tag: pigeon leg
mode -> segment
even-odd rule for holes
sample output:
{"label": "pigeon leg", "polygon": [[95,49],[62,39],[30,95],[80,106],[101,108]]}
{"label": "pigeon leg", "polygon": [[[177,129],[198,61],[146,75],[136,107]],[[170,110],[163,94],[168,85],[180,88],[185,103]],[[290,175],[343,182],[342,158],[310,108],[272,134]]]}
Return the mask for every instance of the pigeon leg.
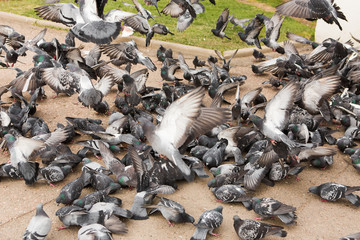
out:
{"label": "pigeon leg", "polygon": [[80,104],[77,102],[72,103],[75,105],[76,105]]}
{"label": "pigeon leg", "polygon": [[327,200],[325,199],[321,199],[322,202],[327,202]]}
{"label": "pigeon leg", "polygon": [[52,187],[56,187],[57,186],[51,183],[48,184]]}
{"label": "pigeon leg", "polygon": [[216,199],[216,202],[222,203],[223,201],[219,199]]}
{"label": "pigeon leg", "polygon": [[174,227],[174,224],[169,221],[168,220],[169,227]]}
{"label": "pigeon leg", "polygon": [[69,227],[62,226],[57,229],[58,231],[63,230],[68,228]]}
{"label": "pigeon leg", "polygon": [[258,217],[254,219],[257,221],[263,220],[260,216],[260,218]]}
{"label": "pigeon leg", "polygon": [[218,234],[216,233],[210,232],[210,235],[212,235],[216,237],[220,237],[221,235],[222,234]]}
{"label": "pigeon leg", "polygon": [[296,177],[296,181],[300,181],[301,180],[297,175]]}
{"label": "pigeon leg", "polygon": [[14,64],[16,63],[12,63],[11,67],[14,67]]}
{"label": "pigeon leg", "polygon": [[276,145],[276,141],[272,139],[270,139],[271,144],[275,146]]}

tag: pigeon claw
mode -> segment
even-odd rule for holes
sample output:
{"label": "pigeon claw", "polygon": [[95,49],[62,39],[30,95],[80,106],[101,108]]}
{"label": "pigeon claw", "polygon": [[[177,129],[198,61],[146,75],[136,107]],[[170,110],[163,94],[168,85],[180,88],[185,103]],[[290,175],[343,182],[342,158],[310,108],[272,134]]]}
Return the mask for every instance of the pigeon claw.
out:
{"label": "pigeon claw", "polygon": [[57,229],[58,231],[63,230],[68,228],[64,226],[62,226]]}
{"label": "pigeon claw", "polygon": [[277,142],[275,140],[271,139],[270,140],[271,144],[275,146]]}
{"label": "pigeon claw", "polygon": [[169,221],[168,220],[169,227],[174,227],[175,225]]}

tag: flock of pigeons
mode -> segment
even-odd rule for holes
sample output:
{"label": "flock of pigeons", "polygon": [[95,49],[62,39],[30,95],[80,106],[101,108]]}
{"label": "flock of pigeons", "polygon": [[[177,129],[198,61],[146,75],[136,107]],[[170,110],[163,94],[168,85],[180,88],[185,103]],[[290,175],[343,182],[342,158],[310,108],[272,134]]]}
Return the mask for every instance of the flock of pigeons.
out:
{"label": "flock of pigeons", "polygon": [[[344,44],[330,38],[320,44],[288,32],[289,39],[313,46],[314,50],[308,54],[301,55],[289,40],[281,47],[276,41],[283,18],[278,14],[314,19],[322,18],[329,23],[335,22],[341,27],[336,17],[346,19],[336,5],[326,0],[302,0],[290,1],[277,7],[278,12],[271,19],[259,14],[245,27],[245,34],[239,34],[244,41],[258,45],[259,24],[267,26],[266,38],[260,40],[283,55],[272,59],[254,49],[254,57],[260,62],[251,66],[255,74],[271,73],[272,77],[264,83],[280,89],[270,101],[261,92],[263,87],[258,87],[240,97],[240,89],[247,76],[232,76],[230,72],[232,58],[226,59],[216,50],[217,57],[211,56],[204,62],[195,56],[192,69],[180,52],[175,59],[171,50],[161,46],[157,52],[157,59],[163,63],[160,76],[164,81],[162,88],[147,86],[148,70],[155,71],[156,67],[150,58],[142,55],[134,41],[109,44],[120,32],[121,20],[132,27],[139,22],[147,36],[159,26],[148,27],[144,19],[152,15],[134,0],[139,14],[121,18],[121,10],[113,10],[103,15],[105,1],[92,1],[78,0],[79,6],[63,3],[36,8],[37,13],[47,19],[61,22],[72,27],[63,44],[57,40],[45,41],[46,28],[29,41],[10,26],[0,25],[0,54],[4,56],[3,67],[16,70],[18,75],[14,80],[0,88],[0,96],[9,90],[16,102],[0,111],[2,145],[10,151],[10,161],[0,165],[0,176],[24,180],[28,186],[45,180],[50,184],[62,181],[79,162],[83,164],[81,176],[65,185],[56,198],[57,204],[65,204],[56,213],[66,228],[72,225],[80,226],[77,239],[112,239],[112,234],[122,234],[128,231],[121,218],[138,220],[145,219],[158,210],[170,224],[192,222],[196,228],[191,239],[206,239],[207,234],[218,235],[212,231],[223,223],[222,206],[204,212],[196,222],[178,202],[157,195],[175,193],[178,180],[193,181],[196,177],[207,178],[206,166],[215,178],[209,179],[208,186],[219,201],[229,203],[241,203],[249,210],[254,210],[263,219],[277,216],[285,225],[296,224],[296,208],[271,198],[253,197],[261,183],[271,186],[287,177],[300,174],[310,161],[312,167],[324,168],[332,164],[336,148],[349,155],[355,169],[360,170],[360,151],[354,141],[360,138],[358,125],[360,60],[357,50],[349,43]],[[118,111],[111,114],[105,129],[99,119],[66,117],[67,126],[60,124],[51,132],[45,121],[36,116],[37,100],[45,97],[44,85],[47,85],[58,94],[77,95],[81,104],[102,114],[109,113],[109,104],[102,99],[116,85],[118,92],[115,102]],[[259,239],[271,235],[286,237],[287,233],[283,227],[234,216],[234,229],[241,239]],[[354,194],[360,187],[328,182],[308,189],[328,202],[344,198],[356,207],[360,206],[360,197]],[[24,234],[24,239],[44,239],[51,229],[51,221],[40,203]],[[161,13],[180,17],[189,14],[195,19],[193,3],[182,0],[171,0]],[[110,195],[123,187],[136,188],[137,192],[130,210],[121,208],[121,199]],[[28,51],[34,52],[34,67],[25,71],[12,67]],[[213,32],[216,36],[223,37],[227,22],[235,19],[224,9]],[[321,125],[322,122],[342,124],[346,128],[344,136],[336,139],[332,135],[336,130]],[[97,43],[85,56],[81,47],[75,47],[75,39]],[[75,143],[84,147],[75,154],[68,146],[80,134],[92,137]],[[234,99],[230,104],[224,97],[225,92],[236,88]],[[82,189],[91,186],[94,192],[80,198]],[[210,107],[202,105],[207,91],[212,100]],[[89,153],[101,158],[105,166],[89,159]],[[131,66],[138,63],[147,67],[135,72],[131,72]],[[359,232],[340,239],[360,239]],[[265,108],[264,119],[254,114],[261,108]],[[115,154],[125,151],[126,155],[120,160]],[[28,101],[22,96],[25,91],[32,95]],[[183,79],[174,73],[179,69],[183,72]],[[35,158],[40,158],[44,166],[40,167]],[[228,159],[234,159],[235,163],[222,163]],[[101,59],[102,54],[107,55],[110,60]],[[156,1],[145,1],[156,6]],[[246,127],[244,123],[254,123]]]}

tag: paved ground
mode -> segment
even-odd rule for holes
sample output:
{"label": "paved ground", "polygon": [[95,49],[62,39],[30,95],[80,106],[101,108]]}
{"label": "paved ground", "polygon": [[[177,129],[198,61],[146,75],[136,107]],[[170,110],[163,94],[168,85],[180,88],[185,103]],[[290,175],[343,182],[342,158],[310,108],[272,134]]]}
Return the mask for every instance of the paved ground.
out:
{"label": "paved ground", "polygon": [[[349,158],[338,153],[333,166],[323,171],[309,167],[300,174],[301,181],[297,182],[294,177],[277,184],[272,188],[262,185],[255,195],[261,197],[273,197],[285,203],[297,207],[298,225],[290,226],[284,226],[288,233],[288,239],[336,239],[342,236],[359,231],[360,221],[359,209],[344,201],[335,203],[321,202],[319,198],[307,193],[307,189],[311,186],[330,181],[351,185],[360,185],[359,175],[349,163]],[[20,239],[33,214],[37,203],[42,202],[45,210],[52,219],[52,229],[47,239],[76,239],[78,227],[72,227],[66,230],[60,231],[55,230],[62,225],[54,213],[62,206],[56,206],[55,199],[62,186],[79,176],[82,167],[78,166],[64,181],[54,188],[44,183],[37,183],[31,187],[26,186],[23,181],[4,180],[0,182],[0,202],[1,206],[0,223],[0,239]],[[170,228],[166,222],[158,213],[144,221],[125,220],[130,231],[125,235],[114,235],[114,239],[189,239],[195,229],[192,224],[178,224]],[[73,102],[77,102],[77,96],[69,97],[61,96],[52,100],[53,92],[47,88],[48,99],[40,102],[36,116],[42,117],[49,125],[50,129],[54,129],[57,122],[65,123],[65,116],[100,118],[106,123],[107,116],[96,115],[93,111],[73,104]],[[207,179],[197,179],[192,183],[179,183],[179,190],[174,194],[168,197],[181,203],[196,220],[204,210],[216,208],[219,204],[207,187]],[[222,234],[219,239],[238,239],[233,229],[233,215],[237,214],[243,218],[256,218],[256,213],[247,211],[242,205],[232,204],[222,204],[224,208],[224,221],[221,227],[214,232]],[[231,74],[237,75],[244,74],[248,76],[247,83],[240,88],[242,94],[259,86],[268,76],[262,77],[254,76],[249,67],[253,62],[252,57],[242,57],[234,59]],[[29,38],[33,37],[41,28],[25,22],[14,19],[10,20],[0,14],[0,23],[10,25]],[[125,189],[114,195],[123,200],[123,208],[130,208],[136,191]],[[8,70],[0,70],[0,87],[15,78],[15,73]],[[66,32],[49,29],[45,38],[50,41],[54,36],[63,42]],[[150,74],[149,85],[161,86],[159,70]],[[151,48],[145,49],[139,46],[145,55],[150,56],[155,60],[156,44],[152,44]],[[25,58],[20,59],[25,63],[16,65],[22,69],[28,69],[31,65],[31,53]],[[197,52],[186,48],[179,48],[189,61]],[[113,90],[106,99],[112,107],[117,90]],[[264,88],[263,92],[269,99],[276,92],[270,88]],[[1,162],[8,162],[9,156],[1,155]],[[282,225],[279,220],[269,220],[268,223]],[[234,92],[230,92],[227,97],[230,101],[233,97]],[[90,192],[90,189],[84,189],[82,196]],[[78,146],[74,145],[70,147],[76,152]],[[9,100],[8,95],[4,95],[2,100]],[[91,44],[84,44],[86,49],[90,48]],[[135,70],[143,67],[136,65]],[[214,236],[207,239],[215,239]],[[161,64],[157,63],[158,69]],[[116,110],[113,106],[111,110]]]}

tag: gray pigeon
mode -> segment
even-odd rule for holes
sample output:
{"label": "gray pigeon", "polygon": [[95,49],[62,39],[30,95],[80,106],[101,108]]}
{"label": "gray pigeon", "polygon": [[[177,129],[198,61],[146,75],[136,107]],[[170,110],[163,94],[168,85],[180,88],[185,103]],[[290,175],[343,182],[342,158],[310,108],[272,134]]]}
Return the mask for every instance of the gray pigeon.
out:
{"label": "gray pigeon", "polygon": [[24,240],[38,240],[45,239],[49,232],[50,232],[51,226],[51,220],[44,210],[43,209],[43,204],[39,203],[36,208],[36,214],[35,216],[31,218],[30,222],[26,229],[25,233],[23,237]]}
{"label": "gray pigeon", "polygon": [[254,240],[264,238],[268,236],[273,235],[281,237],[285,237],[287,236],[287,232],[281,229],[284,227],[272,225],[248,219],[243,220],[241,219],[236,215],[233,218],[234,222],[233,226],[234,226],[235,231],[240,238],[244,240]]}
{"label": "gray pigeon", "polygon": [[280,29],[285,18],[284,16],[282,19],[280,15],[275,13],[272,18],[268,20],[264,20],[265,25],[266,29],[266,36],[265,38],[261,38],[260,41],[270,48],[279,53],[284,54],[285,52],[284,48],[280,46],[280,45],[277,41],[279,37],[280,33]]}
{"label": "gray pigeon", "polygon": [[353,194],[353,192],[358,191],[360,191],[360,186],[351,187],[345,185],[332,182],[328,182],[322,184],[318,186],[314,186],[309,188],[309,192],[310,192],[319,196],[325,201],[336,201],[342,198],[346,198],[349,201],[354,205],[358,207],[360,206],[360,197],[357,195]]}
{"label": "gray pigeon", "polygon": [[109,230],[104,226],[100,224],[95,223],[95,224],[86,225],[80,228],[78,232],[78,240],[86,240],[90,239],[113,240],[112,235],[110,230]]}
{"label": "gray pigeon", "polygon": [[246,42],[249,45],[256,45],[260,50],[261,48],[260,42],[258,38],[258,37],[262,28],[263,28],[263,16],[259,14],[257,14],[255,18],[246,26],[245,31],[244,33],[240,32],[239,31],[238,35],[242,41]]}
{"label": "gray pigeon", "polygon": [[251,115],[250,119],[256,126],[264,135],[272,140],[283,142],[290,148],[296,146],[295,142],[289,139],[282,131],[288,124],[290,112],[293,107],[296,95],[299,90],[299,84],[293,81],[294,82],[290,82],[273,97],[267,104],[265,111],[265,115],[264,120],[255,115]]}
{"label": "gray pigeon", "polygon": [[251,200],[251,197],[246,195],[246,189],[245,189],[240,186],[234,185],[228,184],[230,185],[223,185],[219,187],[213,188],[211,190],[215,196],[219,201],[227,203],[234,202],[243,202]]}
{"label": "gray pigeon", "polygon": [[262,220],[266,218],[272,217],[274,216],[278,217],[281,221],[288,225],[296,223],[295,220],[297,217],[295,213],[296,209],[297,208],[282,203],[278,201],[271,198],[262,198],[260,199],[255,197],[251,200],[252,204],[252,208],[256,213],[260,215]]}
{"label": "gray pigeon", "polygon": [[358,233],[351,234],[338,239],[339,240],[359,240],[360,238],[360,232],[356,232]]}
{"label": "gray pigeon", "polygon": [[67,228],[70,226],[74,225],[79,226],[83,226],[95,223],[99,223],[102,224],[104,223],[105,215],[103,211],[92,212],[88,212],[82,208],[81,207],[73,206],[65,206],[56,211],[56,215],[64,225],[64,227],[60,227],[59,230]]}
{"label": "gray pigeon", "polygon": [[218,206],[217,208],[210,210],[205,211],[200,217],[197,223],[198,224],[193,224],[196,226],[196,230],[190,240],[205,240],[208,232],[212,235],[217,236],[219,236],[219,234],[213,233],[214,229],[219,227],[222,224],[223,218],[222,212],[223,208],[222,206]]}
{"label": "gray pigeon", "polygon": [[79,8],[73,4],[69,3],[61,3],[53,5],[48,5],[36,8],[35,7],[35,12],[42,18],[56,22],[61,22],[67,26],[71,26],[70,32],[76,37],[82,41],[87,42],[91,42],[99,44],[105,44],[109,43],[119,35],[121,28],[121,22],[110,22],[102,19],[103,12],[102,14],[103,9],[98,9],[97,2],[99,1],[94,1],[78,0]]}
{"label": "gray pigeon", "polygon": [[276,12],[282,15],[308,19],[309,20],[314,20],[322,18],[325,21],[330,24],[336,23],[341,31],[342,28],[338,20],[339,17],[347,22],[345,15],[340,10],[340,9],[334,1],[324,0],[292,0],[281,4],[276,7]]}
{"label": "gray pigeon", "polygon": [[145,191],[138,192],[135,196],[134,199],[132,206],[130,210],[133,214],[132,219],[136,220],[140,220],[149,219],[148,214],[146,210],[145,205],[148,205],[152,203],[152,201],[156,194],[160,193],[163,194],[171,194],[175,192],[175,189],[172,187],[164,185],[163,185],[158,186],[153,188],[150,188]]}
{"label": "gray pigeon", "polygon": [[157,205],[145,205],[146,208],[154,208],[148,213],[151,214],[157,211],[160,211],[163,216],[168,222],[170,226],[174,226],[172,222],[179,223],[189,222],[192,223],[195,221],[193,217],[186,213],[184,207],[180,204],[179,203],[169,199],[162,197],[160,197],[160,202],[157,203]]}
{"label": "gray pigeon", "polygon": [[202,158],[203,161],[207,167],[216,167],[220,165],[224,160],[225,156],[225,150],[227,146],[227,142],[229,142],[225,139],[220,139],[215,145],[206,152]]}
{"label": "gray pigeon", "polygon": [[205,88],[200,87],[191,91],[175,101],[167,108],[160,124],[156,126],[151,122],[144,118],[139,119],[140,123],[144,129],[146,137],[153,149],[159,153],[164,155],[176,164],[183,174],[186,180],[192,181],[193,177],[190,169],[181,158],[181,155],[178,148],[184,144],[186,140],[190,137],[194,138],[206,132],[210,129],[225,122],[230,117],[230,113],[228,110],[220,108],[202,108],[201,105],[202,100],[205,95]]}
{"label": "gray pigeon", "polygon": [[83,171],[81,176],[78,178],[65,185],[60,191],[60,192],[57,198],[56,197],[56,201],[59,205],[61,203],[66,204],[70,204],[81,195],[81,192],[85,185],[85,171]]}
{"label": "gray pigeon", "polygon": [[[211,30],[212,33],[216,36],[222,38],[226,37],[227,39],[231,40],[224,32],[230,19],[229,20],[229,9],[227,8],[225,8],[222,12],[218,19],[216,24],[216,28]],[[232,16],[230,17],[231,19],[232,17]]]}

